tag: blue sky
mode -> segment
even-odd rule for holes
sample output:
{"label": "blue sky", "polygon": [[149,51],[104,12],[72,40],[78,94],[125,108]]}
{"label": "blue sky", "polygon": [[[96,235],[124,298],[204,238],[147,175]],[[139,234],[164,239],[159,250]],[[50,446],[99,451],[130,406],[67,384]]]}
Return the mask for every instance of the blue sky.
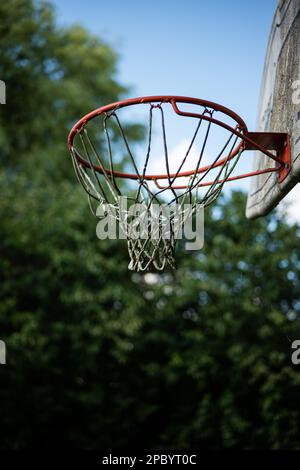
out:
{"label": "blue sky", "polygon": [[131,96],[163,94],[172,94],[193,96],[219,102],[233,109],[245,119],[250,129],[255,126],[260,84],[266,47],[271,23],[277,0],[216,0],[212,1],[192,0],[179,1],[163,0],[140,1],[134,0],[58,0],[54,2],[59,22],[64,25],[80,23],[95,34],[107,40],[120,54],[119,77],[123,83],[131,86]]}
{"label": "blue sky", "polygon": [[[58,0],[53,2],[56,8],[58,22],[62,25],[67,26],[73,23],[79,23],[95,34],[106,40],[120,55],[118,78],[122,83],[131,87],[129,97],[160,94],[170,94],[192,96],[218,102],[232,109],[243,117],[250,130],[255,130],[261,78],[270,28],[277,0],[216,0],[212,2],[199,0],[172,1],[168,0],[129,0],[125,1],[117,0]],[[242,187],[246,189],[249,183],[248,179],[234,184],[230,183],[230,187]],[[252,158],[247,152],[247,160],[250,166],[246,168],[243,160],[242,171],[250,170]],[[96,108],[105,103],[95,103]],[[84,114],[91,110],[82,110]]]}

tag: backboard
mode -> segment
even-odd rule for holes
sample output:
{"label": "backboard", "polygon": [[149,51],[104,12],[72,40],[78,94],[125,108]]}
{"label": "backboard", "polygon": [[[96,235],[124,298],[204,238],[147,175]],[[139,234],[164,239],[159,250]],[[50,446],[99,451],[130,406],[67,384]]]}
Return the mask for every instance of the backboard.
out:
{"label": "backboard", "polygon": [[[257,130],[263,132],[288,132],[291,138],[292,166],[290,173],[284,181],[280,184],[277,173],[261,174],[252,178],[247,204],[246,213],[247,218],[254,218],[268,214],[300,180],[300,0],[279,0],[273,21],[266,56],[261,91]],[[254,170],[259,170],[271,165],[269,159],[260,152],[256,152],[254,159]]]}

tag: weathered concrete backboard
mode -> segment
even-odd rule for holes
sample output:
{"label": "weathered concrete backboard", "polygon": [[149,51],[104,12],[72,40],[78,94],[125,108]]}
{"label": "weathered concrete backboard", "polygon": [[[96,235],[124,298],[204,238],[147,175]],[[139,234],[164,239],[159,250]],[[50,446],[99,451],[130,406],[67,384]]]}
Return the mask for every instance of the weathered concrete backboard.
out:
{"label": "weathered concrete backboard", "polygon": [[[266,56],[261,91],[260,104],[258,116],[258,131],[273,132],[288,132],[291,137],[292,159],[292,168],[287,178],[280,185],[277,173],[269,173],[252,178],[247,204],[246,215],[249,219],[268,214],[300,180],[300,0],[280,0],[278,3],[271,30]],[[274,163],[260,152],[256,152],[254,160],[254,170],[275,166]]]}

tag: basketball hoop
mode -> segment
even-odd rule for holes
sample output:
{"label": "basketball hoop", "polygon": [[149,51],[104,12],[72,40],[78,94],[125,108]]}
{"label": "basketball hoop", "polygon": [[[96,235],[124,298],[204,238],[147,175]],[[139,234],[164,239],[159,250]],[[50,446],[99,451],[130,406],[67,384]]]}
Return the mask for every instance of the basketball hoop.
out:
{"label": "basketball hoop", "polygon": [[[186,220],[186,203],[192,208],[192,214],[198,204],[206,207],[214,202],[221,192],[225,183],[231,181],[266,173],[277,172],[279,181],[283,181],[290,170],[290,147],[288,133],[261,133],[249,132],[245,123],[237,114],[221,105],[200,99],[176,96],[151,96],[120,101],[97,109],[80,119],[70,132],[68,139],[68,145],[78,180],[88,195],[92,212],[97,215],[93,203],[103,204],[108,212],[120,223],[124,218],[124,210],[120,204],[120,197],[127,193],[131,202],[142,204],[150,222],[153,217],[153,205],[155,204],[171,206],[176,205],[176,213],[180,215],[180,225]],[[168,267],[175,268],[176,231],[178,227],[178,217],[171,220],[171,228],[166,238],[163,234],[164,214],[156,220],[156,237],[132,237],[131,231],[127,231],[127,239],[130,258],[129,270],[144,271],[153,267],[159,271]],[[171,165],[167,142],[165,115],[165,107],[170,107],[177,116],[193,118],[196,125],[190,144],[183,155],[176,171],[171,171]],[[145,106],[148,110],[148,132],[147,147],[142,162],[138,162],[120,119],[119,112],[121,108],[127,108],[133,106]],[[270,167],[255,172],[240,174],[233,174],[244,150],[258,150],[270,159]],[[165,171],[157,174],[150,172],[148,168],[153,144],[153,115],[155,111],[159,113],[163,154],[161,158]],[[203,165],[208,139],[219,127],[225,131],[226,137],[220,149],[209,164]],[[122,140],[126,154],[127,165],[124,171],[119,158],[114,157],[113,131],[118,133]],[[200,129],[203,133],[199,154],[195,167],[188,170],[184,170],[195,141],[199,137]],[[182,110],[183,105],[188,105],[194,109]],[[96,130],[91,128],[91,123],[96,124]]]}

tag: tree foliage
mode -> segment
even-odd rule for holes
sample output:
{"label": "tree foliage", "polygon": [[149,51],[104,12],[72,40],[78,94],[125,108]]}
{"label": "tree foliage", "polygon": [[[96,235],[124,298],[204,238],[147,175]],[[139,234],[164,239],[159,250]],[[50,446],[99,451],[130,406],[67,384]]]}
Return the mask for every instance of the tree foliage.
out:
{"label": "tree foliage", "polygon": [[[117,54],[104,41],[89,34],[85,29],[78,25],[65,29],[56,26],[53,10],[48,3],[31,0],[13,0],[0,5],[0,22],[1,52],[0,75],[7,85],[7,106],[2,106],[0,121],[0,161],[5,168],[25,167],[29,173],[41,171],[43,176],[55,178],[67,177],[72,174],[72,169],[66,156],[66,139],[71,126],[84,114],[101,105],[116,101],[128,90],[116,80],[117,64]],[[142,128],[133,124],[129,130],[132,139],[142,138]]]}
{"label": "tree foliage", "polygon": [[[179,268],[176,272],[138,274],[128,272],[126,247],[122,241],[98,241],[95,235],[95,221],[89,213],[86,201],[71,175],[71,165],[65,150],[65,136],[72,121],[100,101],[116,100],[124,90],[115,79],[116,56],[109,46],[79,27],[62,30],[55,25],[52,9],[48,5],[27,0],[15,0],[0,6],[1,20],[0,30],[3,58],[0,70],[8,85],[8,104],[1,108],[1,184],[3,196],[0,201],[1,233],[0,258],[0,336],[7,344],[7,366],[1,366],[0,407],[1,448],[51,447],[106,448],[115,446],[233,448],[300,448],[298,399],[300,383],[299,369],[291,364],[291,340],[300,338],[299,226],[287,224],[277,213],[261,220],[249,221],[244,218],[245,195],[238,192],[220,200],[212,210],[206,212],[205,248],[198,254],[178,249]],[[141,135],[133,125],[131,134],[137,138]]]}

